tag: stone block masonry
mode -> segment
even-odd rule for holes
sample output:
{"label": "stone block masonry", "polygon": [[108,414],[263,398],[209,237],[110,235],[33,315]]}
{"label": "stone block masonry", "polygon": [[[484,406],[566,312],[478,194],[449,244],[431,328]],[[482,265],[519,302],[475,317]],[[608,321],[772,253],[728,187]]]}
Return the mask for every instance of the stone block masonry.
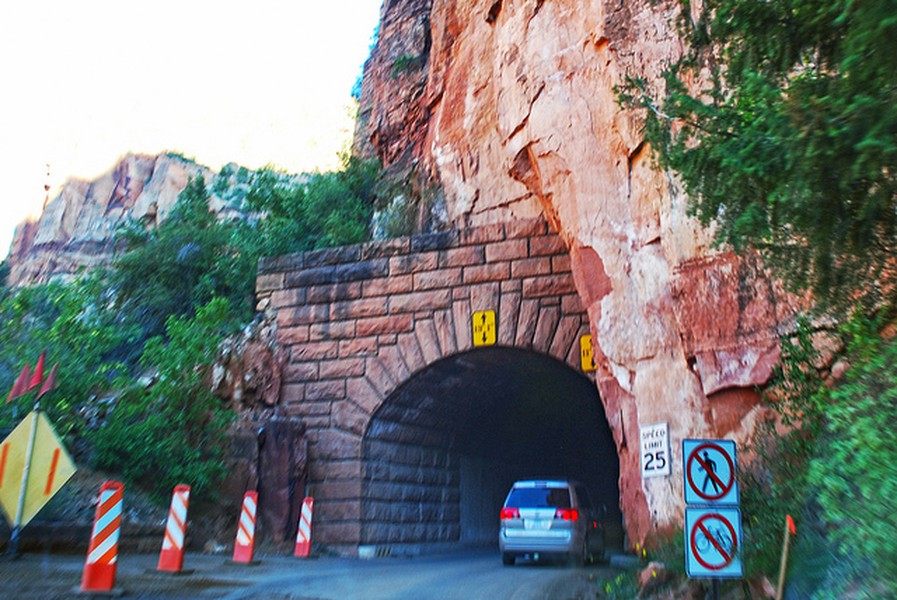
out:
{"label": "stone block masonry", "polygon": [[[387,508],[363,494],[383,494],[383,486],[402,486],[407,473],[378,437],[366,451],[365,446],[373,416],[398,387],[435,362],[473,349],[471,334],[473,312],[495,310],[499,345],[542,353],[579,369],[578,337],[588,332],[588,318],[574,286],[569,255],[562,239],[541,218],[522,223],[500,224],[264,259],[260,262],[257,284],[258,298],[276,312],[277,340],[287,353],[281,397],[285,413],[305,419],[308,428],[310,493],[316,496],[315,542],[347,554],[354,554],[359,544],[375,541],[379,531],[396,531],[392,522],[408,523],[409,542],[418,531],[420,542],[457,542],[458,527],[450,524],[457,509],[457,494],[446,492],[458,475],[450,468],[415,468],[414,476],[421,489],[431,489],[433,497],[419,498],[393,490],[392,496],[409,497],[401,506]],[[420,430],[418,440],[404,440],[391,450],[417,444],[416,454],[427,455],[440,431]],[[386,482],[364,489],[364,474],[378,469],[389,476]],[[437,526],[427,516],[440,514]]]}

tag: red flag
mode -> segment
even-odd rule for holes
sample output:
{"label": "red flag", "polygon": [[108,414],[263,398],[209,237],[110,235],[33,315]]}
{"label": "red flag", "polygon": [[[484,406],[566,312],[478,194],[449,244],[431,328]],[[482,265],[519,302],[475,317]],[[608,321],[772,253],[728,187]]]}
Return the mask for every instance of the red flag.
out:
{"label": "red flag", "polygon": [[796,535],[796,527],[794,522],[791,516],[790,515],[786,515],[787,527],[788,525],[789,530],[792,535]]}
{"label": "red flag", "polygon": [[30,390],[40,386],[43,381],[45,357],[46,352],[44,349],[40,355],[34,371],[27,389]]}
{"label": "red flag", "polygon": [[27,393],[30,374],[30,366],[26,364],[20,373],[13,386],[7,399],[7,403]]}
{"label": "red flag", "polygon": [[56,375],[58,364],[54,364],[49,374],[43,384],[39,392],[37,397],[38,399],[48,392],[55,388],[56,380]]}

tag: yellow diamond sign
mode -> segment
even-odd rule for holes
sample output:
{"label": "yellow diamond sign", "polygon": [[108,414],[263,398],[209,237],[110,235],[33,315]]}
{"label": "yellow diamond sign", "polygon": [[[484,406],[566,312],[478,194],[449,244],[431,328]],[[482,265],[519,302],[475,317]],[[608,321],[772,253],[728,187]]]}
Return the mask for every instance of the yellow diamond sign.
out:
{"label": "yellow diamond sign", "polygon": [[26,462],[33,428],[34,440],[28,478],[25,484],[25,498],[19,525],[24,527],[67,481],[75,473],[76,468],[70,456],[56,435],[50,422],[42,412],[35,411],[29,414],[9,435],[0,445],[0,505],[11,527],[15,525]]}

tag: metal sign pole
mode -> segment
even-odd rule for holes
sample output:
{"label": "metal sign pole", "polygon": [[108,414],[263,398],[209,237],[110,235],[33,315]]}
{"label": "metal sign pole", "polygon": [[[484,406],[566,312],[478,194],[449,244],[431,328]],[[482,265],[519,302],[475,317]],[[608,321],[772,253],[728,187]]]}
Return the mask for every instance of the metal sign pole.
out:
{"label": "metal sign pole", "polygon": [[8,554],[12,556],[17,556],[22,518],[26,496],[27,488],[34,448],[37,426],[39,410],[39,402],[35,404],[33,412],[33,420],[31,424],[28,443],[26,453],[21,486],[15,518],[10,538]]}

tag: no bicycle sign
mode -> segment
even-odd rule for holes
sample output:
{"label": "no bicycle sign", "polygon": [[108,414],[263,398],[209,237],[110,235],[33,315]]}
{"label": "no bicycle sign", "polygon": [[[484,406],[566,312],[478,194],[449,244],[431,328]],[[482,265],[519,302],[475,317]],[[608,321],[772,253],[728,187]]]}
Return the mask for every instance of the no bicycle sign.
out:
{"label": "no bicycle sign", "polygon": [[739,509],[718,507],[697,508],[689,507],[686,510],[686,569],[688,577],[722,578],[743,576],[743,567],[741,557],[742,538],[741,529],[741,515]]}

